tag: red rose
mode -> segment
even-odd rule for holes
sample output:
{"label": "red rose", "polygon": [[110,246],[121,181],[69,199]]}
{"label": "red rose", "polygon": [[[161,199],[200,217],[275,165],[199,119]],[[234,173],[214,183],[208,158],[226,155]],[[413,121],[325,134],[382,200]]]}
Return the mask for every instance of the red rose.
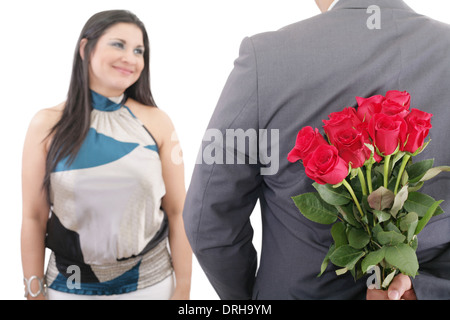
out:
{"label": "red rose", "polygon": [[360,126],[361,122],[358,118],[356,114],[356,109],[349,107],[339,112],[334,112],[329,115],[329,120],[323,120],[324,125],[323,127],[325,132],[328,137],[330,144],[335,145],[335,137],[338,132],[344,129],[355,127],[355,128]]}
{"label": "red rose", "polygon": [[386,99],[382,104],[382,113],[393,116],[394,115],[398,115],[404,118],[408,115],[409,111],[409,106],[402,105],[394,100]]}
{"label": "red rose", "polygon": [[363,166],[366,160],[370,159],[371,151],[364,145],[364,136],[362,132],[354,128],[348,128],[340,131],[336,136],[336,146],[339,152],[339,156],[348,163],[351,163],[352,168],[359,168]]}
{"label": "red rose", "polygon": [[384,114],[375,114],[372,118],[369,124],[368,128],[369,134],[374,144],[378,149],[384,156],[391,155],[397,148],[399,144],[402,145],[406,139],[407,129],[407,125],[404,119],[400,115],[391,116]]}
{"label": "red rose", "polygon": [[299,160],[305,160],[307,156],[315,150],[319,146],[323,144],[328,144],[327,142],[319,132],[318,128],[314,129],[308,126],[301,129],[298,133],[295,146],[290,152],[287,157],[288,161],[293,163]]}
{"label": "red rose", "polygon": [[408,92],[404,91],[403,92],[396,90],[391,90],[387,92],[385,96],[387,100],[390,100],[400,105],[406,107],[404,108],[409,109],[410,105],[410,95]]}
{"label": "red rose", "polygon": [[[363,137],[365,145],[366,144],[374,145],[370,139],[370,136],[368,132],[368,127],[369,123],[367,122],[362,122],[361,125],[357,126],[355,129],[361,133]],[[375,152],[374,154],[374,158],[377,163],[381,162],[382,158],[382,157]],[[370,156],[371,152],[369,148],[367,146],[366,148],[366,152],[368,152],[368,156],[367,160]]]}
{"label": "red rose", "polygon": [[433,115],[417,109],[412,109],[410,114],[405,118],[405,120],[408,126],[408,135],[406,145],[401,150],[413,153],[418,150],[423,145],[424,141],[432,127],[430,119]]}
{"label": "red rose", "polygon": [[368,98],[356,97],[356,99],[358,104],[357,115],[361,122],[369,122],[373,116],[373,115],[381,112],[381,105],[382,103],[385,99],[385,97],[381,95],[376,95]]}
{"label": "red rose", "polygon": [[349,169],[347,163],[338,155],[338,151],[336,147],[329,145],[320,145],[309,157],[305,170],[306,175],[320,184],[329,184],[334,185],[340,183],[347,177]]}

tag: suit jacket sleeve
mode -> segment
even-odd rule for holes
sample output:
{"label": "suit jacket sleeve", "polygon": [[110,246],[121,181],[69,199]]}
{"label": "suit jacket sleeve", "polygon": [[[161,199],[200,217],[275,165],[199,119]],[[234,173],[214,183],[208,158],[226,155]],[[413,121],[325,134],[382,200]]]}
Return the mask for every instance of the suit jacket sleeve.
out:
{"label": "suit jacket sleeve", "polygon": [[193,174],[185,203],[184,218],[187,235],[199,263],[221,299],[250,299],[255,277],[257,262],[257,255],[252,243],[253,231],[249,218],[258,199],[259,189],[261,181],[260,168],[253,154],[249,150],[249,143],[256,143],[250,139],[244,149],[233,142],[229,135],[237,132],[254,134],[258,129],[257,73],[255,56],[251,39],[246,37],[241,44],[239,56],[224,88],[208,127]]}
{"label": "suit jacket sleeve", "polygon": [[424,262],[420,261],[419,275],[412,279],[413,286],[417,297],[420,300],[450,300],[450,248],[447,244],[443,246],[429,249],[428,255],[433,255],[433,259],[424,258],[429,261]]}

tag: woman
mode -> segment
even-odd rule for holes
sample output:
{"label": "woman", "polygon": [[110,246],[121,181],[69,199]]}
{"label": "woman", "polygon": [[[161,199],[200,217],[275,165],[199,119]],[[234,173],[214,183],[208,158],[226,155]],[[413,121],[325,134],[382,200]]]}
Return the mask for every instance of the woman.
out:
{"label": "woman", "polygon": [[[133,13],[115,10],[97,13],[86,23],[77,44],[67,101],[58,106],[39,111],[31,121],[24,146],[23,161],[23,216],[21,242],[25,289],[28,299],[44,299],[47,291],[48,299],[93,299],[97,298],[140,299],[189,299],[192,253],[184,232],[182,213],[185,196],[184,169],[177,153],[177,159],[172,158],[179,146],[173,137],[174,127],[166,114],[156,107],[150,90],[148,37],[144,25]],[[44,280],[45,245],[52,250]]]}

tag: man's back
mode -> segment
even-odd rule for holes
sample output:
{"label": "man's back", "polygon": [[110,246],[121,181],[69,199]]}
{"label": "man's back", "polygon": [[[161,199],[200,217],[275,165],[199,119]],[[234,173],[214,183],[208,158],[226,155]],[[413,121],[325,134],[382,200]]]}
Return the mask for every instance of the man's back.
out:
{"label": "man's back", "polygon": [[[279,151],[279,163],[275,174],[260,175],[262,164],[256,165],[198,165],[195,170],[186,204],[185,219],[189,238],[199,261],[222,299],[248,298],[253,285],[253,298],[264,299],[356,299],[365,297],[366,278],[355,283],[351,275],[337,277],[331,265],[320,279],[316,277],[331,243],[330,226],[317,224],[302,217],[290,197],[314,190],[301,165],[289,163],[286,158],[294,144],[297,133],[304,125],[321,128],[330,113],[339,111],[348,106],[356,106],[355,96],[367,97],[393,90],[407,90],[412,95],[411,106],[433,114],[431,135],[432,141],[421,157],[435,157],[435,165],[450,164],[450,154],[445,146],[446,138],[450,136],[450,127],[445,123],[450,117],[450,89],[450,27],[417,14],[399,0],[340,0],[331,11],[273,32],[263,33],[244,40],[239,57],[208,127],[222,130],[233,129],[279,131],[279,146],[268,150],[268,154]],[[450,262],[450,205],[444,203],[442,207],[446,213],[433,219],[419,237],[419,263],[424,267],[438,257]],[[255,253],[251,243],[251,230],[247,219],[258,197],[260,199],[263,228],[261,260],[255,284],[251,275],[255,270]],[[429,182],[423,191],[438,199],[447,199],[450,188],[450,179],[448,175]],[[423,287],[434,280],[426,276],[430,269],[420,269],[417,285]],[[372,14],[366,10],[373,4],[380,8],[378,25],[372,25]],[[442,278],[450,279],[450,267],[439,271]],[[450,296],[450,280],[441,280],[447,286],[442,289]]]}

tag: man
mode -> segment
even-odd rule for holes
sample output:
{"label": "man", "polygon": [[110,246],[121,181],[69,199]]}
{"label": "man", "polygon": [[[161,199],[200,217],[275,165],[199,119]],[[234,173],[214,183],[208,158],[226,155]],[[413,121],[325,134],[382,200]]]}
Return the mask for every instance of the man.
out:
{"label": "man", "polygon": [[[396,276],[389,292],[366,288],[367,277],[355,282],[349,273],[337,277],[331,264],[321,277],[317,277],[321,263],[331,243],[330,226],[317,224],[304,218],[293,204],[290,197],[314,190],[299,164],[291,164],[285,158],[294,145],[298,130],[307,125],[320,128],[329,114],[356,105],[355,96],[367,97],[393,90],[407,90],[412,96],[411,105],[433,114],[432,142],[420,157],[435,157],[435,165],[450,164],[447,139],[450,135],[450,101],[450,27],[417,14],[401,0],[316,0],[322,14],[273,32],[263,33],[243,40],[239,55],[210,122],[200,155],[201,161],[194,170],[185,206],[184,216],[188,237],[199,262],[221,299],[450,299],[450,200],[442,204],[445,213],[432,219],[419,236],[418,254],[420,266],[419,274],[414,280],[402,275]],[[261,205],[262,225],[262,246],[259,269],[257,270],[257,255],[252,243],[253,230],[249,218],[258,199]],[[423,191],[437,199],[448,199],[450,179],[447,174],[427,184]],[[246,148],[228,140],[230,132],[246,132]],[[258,132],[258,152],[255,160],[251,132]],[[206,158],[223,155],[223,162]],[[221,132],[220,137],[213,138],[212,132]]]}

